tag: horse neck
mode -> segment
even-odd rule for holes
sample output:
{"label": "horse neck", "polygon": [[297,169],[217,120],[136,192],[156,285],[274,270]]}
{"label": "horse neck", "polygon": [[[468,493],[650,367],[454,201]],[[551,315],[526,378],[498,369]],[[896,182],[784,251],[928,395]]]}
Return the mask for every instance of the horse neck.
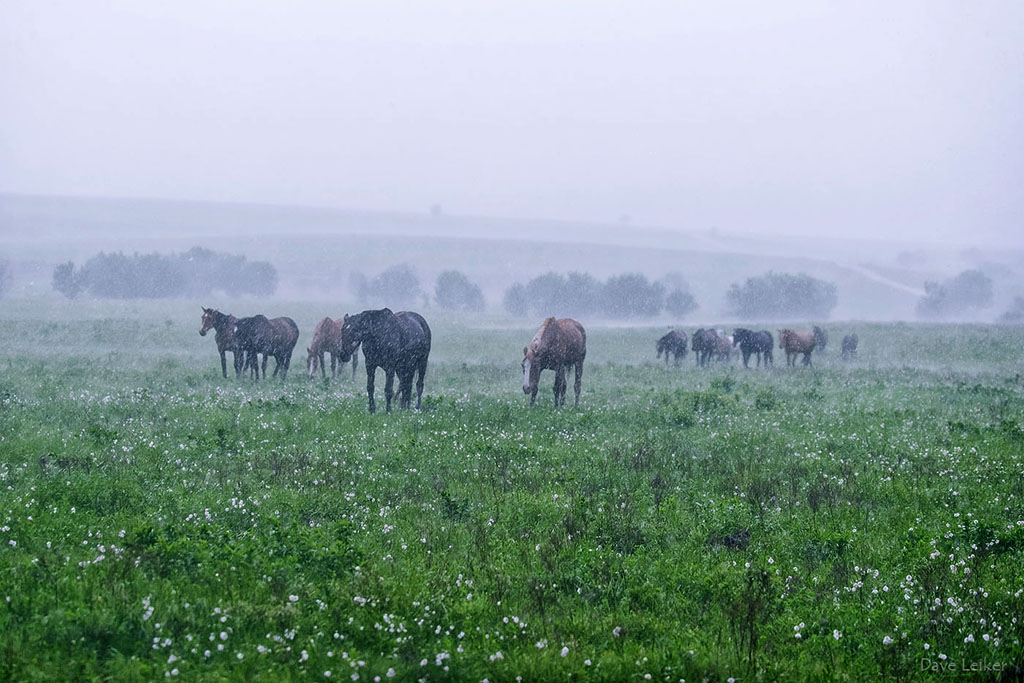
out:
{"label": "horse neck", "polygon": [[227,328],[232,327],[237,320],[233,316],[216,311],[214,313],[214,321],[213,326],[219,333]]}

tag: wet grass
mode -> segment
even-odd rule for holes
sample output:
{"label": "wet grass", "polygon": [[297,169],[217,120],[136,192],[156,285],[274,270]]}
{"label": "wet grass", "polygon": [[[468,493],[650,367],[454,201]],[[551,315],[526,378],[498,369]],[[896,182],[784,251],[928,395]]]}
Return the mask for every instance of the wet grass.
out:
{"label": "wet grass", "polygon": [[[363,378],[308,382],[299,352],[286,383],[221,380],[213,342],[197,335],[199,314],[182,303],[152,308],[86,303],[81,308],[9,306],[2,314],[0,369],[0,678],[224,679],[340,678],[514,679],[687,680],[929,678],[936,667],[1014,667],[1024,655],[1024,389],[1021,328],[896,325],[832,325],[833,344],[811,369],[744,370],[734,364],[698,371],[691,361],[667,369],[653,359],[656,328],[591,328],[581,409],[552,410],[549,372],[536,408],[530,411],[520,389],[519,358],[532,329],[473,329],[465,320],[428,315],[436,334],[423,412],[367,415]],[[838,339],[846,328],[859,331],[862,356],[851,364],[838,360]],[[295,306],[304,344],[320,309]]]}

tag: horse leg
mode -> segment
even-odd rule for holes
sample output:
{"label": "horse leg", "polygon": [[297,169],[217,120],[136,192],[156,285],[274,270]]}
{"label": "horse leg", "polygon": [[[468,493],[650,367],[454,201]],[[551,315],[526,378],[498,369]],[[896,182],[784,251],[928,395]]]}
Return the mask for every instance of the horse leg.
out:
{"label": "horse leg", "polygon": [[[332,376],[332,380],[336,378],[336,374],[337,356],[332,351],[330,354],[331,362]],[[323,356],[321,360],[321,365],[323,373],[323,378],[326,379],[326,370],[324,364]]]}
{"label": "horse leg", "polygon": [[421,410],[421,402],[424,385],[425,374],[427,367],[427,359],[424,359],[419,365],[416,385],[417,395],[417,402],[416,409]]}
{"label": "horse leg", "polygon": [[391,408],[391,403],[393,395],[393,386],[395,373],[393,369],[384,371],[386,372],[385,394],[386,402],[386,412],[390,412]]}
{"label": "horse leg", "polygon": [[366,365],[367,382],[366,386],[368,397],[369,413],[375,413],[375,402],[374,398],[375,388],[375,374],[376,366],[368,363]]}
{"label": "horse leg", "polygon": [[575,366],[575,375],[574,392],[575,394],[574,407],[578,407],[582,383],[583,361],[579,361]]}
{"label": "horse leg", "polygon": [[559,366],[556,370],[554,389],[555,406],[556,408],[564,403],[566,381],[565,374],[565,366]]}
{"label": "horse leg", "polygon": [[222,368],[223,378],[227,379],[226,364],[226,350],[220,350],[219,352]]}
{"label": "horse leg", "polygon": [[803,365],[807,366],[811,366],[812,365],[811,360],[811,353],[807,351],[804,355],[803,361]]}

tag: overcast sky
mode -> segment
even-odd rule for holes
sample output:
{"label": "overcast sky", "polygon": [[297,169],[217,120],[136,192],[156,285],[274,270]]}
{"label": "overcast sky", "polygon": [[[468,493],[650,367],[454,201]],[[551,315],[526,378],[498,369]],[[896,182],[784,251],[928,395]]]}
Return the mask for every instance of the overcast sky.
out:
{"label": "overcast sky", "polygon": [[0,0],[0,192],[177,198],[334,206],[355,209],[423,212],[436,203],[449,213],[615,222],[630,215],[633,224],[683,229],[932,238],[942,241],[1024,243],[1024,1],[835,2],[490,2],[471,0],[339,2]]}

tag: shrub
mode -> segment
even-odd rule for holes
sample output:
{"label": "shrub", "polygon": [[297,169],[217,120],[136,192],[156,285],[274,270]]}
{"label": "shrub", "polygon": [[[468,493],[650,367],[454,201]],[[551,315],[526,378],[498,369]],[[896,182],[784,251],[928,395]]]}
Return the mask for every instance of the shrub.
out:
{"label": "shrub", "polygon": [[805,274],[770,273],[747,279],[743,285],[733,284],[726,294],[727,305],[731,313],[741,318],[772,318],[801,317],[827,318],[837,303],[836,286]]}
{"label": "shrub", "polygon": [[438,277],[435,287],[435,300],[440,307],[448,310],[470,312],[481,312],[484,308],[484,298],[480,287],[470,281],[461,271],[449,270],[441,273]]}

